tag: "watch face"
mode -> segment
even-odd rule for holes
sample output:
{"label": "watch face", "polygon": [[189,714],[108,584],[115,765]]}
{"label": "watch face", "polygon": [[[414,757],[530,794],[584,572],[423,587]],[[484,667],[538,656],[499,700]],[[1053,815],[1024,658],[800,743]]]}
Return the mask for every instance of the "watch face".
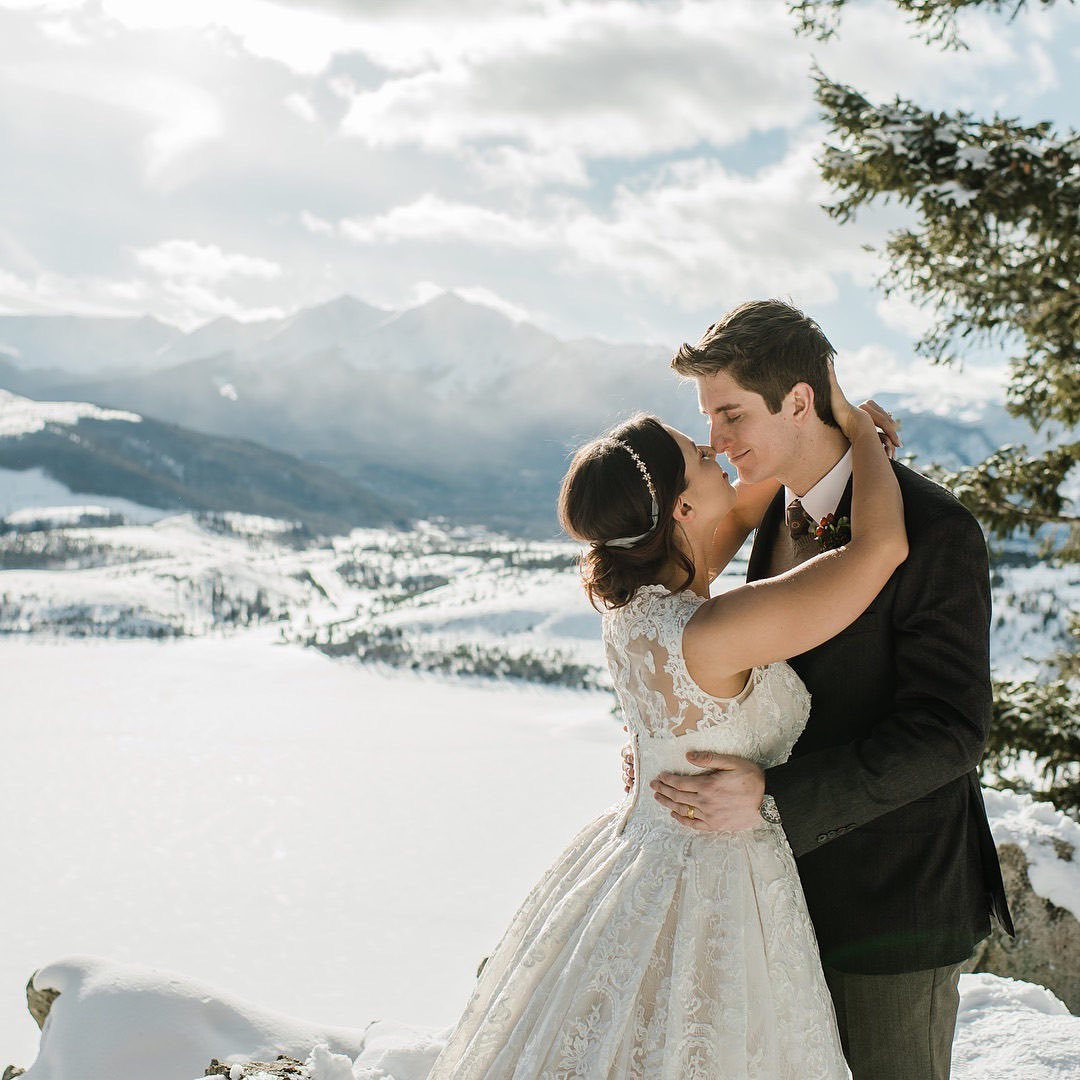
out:
{"label": "watch face", "polygon": [[763,819],[772,824],[781,825],[781,819],[774,799],[770,796],[765,796],[760,807],[760,812]]}

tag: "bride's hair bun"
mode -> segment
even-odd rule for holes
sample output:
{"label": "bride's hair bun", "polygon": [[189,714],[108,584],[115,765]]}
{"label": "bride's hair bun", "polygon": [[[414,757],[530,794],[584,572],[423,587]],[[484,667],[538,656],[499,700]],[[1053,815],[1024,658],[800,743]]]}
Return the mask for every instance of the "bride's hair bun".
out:
{"label": "bride's hair bun", "polygon": [[[616,609],[627,603],[641,585],[653,583],[674,563],[687,571],[687,585],[694,579],[694,564],[675,543],[673,511],[677,497],[686,489],[685,461],[679,445],[656,416],[640,413],[578,449],[562,482],[558,505],[559,521],[570,537],[588,544],[579,564],[590,603]],[[656,525],[652,525],[652,498],[641,468],[643,463],[655,490],[658,510]],[[641,539],[627,547],[605,547],[606,541],[643,535]],[[633,449],[640,464],[625,447]]]}

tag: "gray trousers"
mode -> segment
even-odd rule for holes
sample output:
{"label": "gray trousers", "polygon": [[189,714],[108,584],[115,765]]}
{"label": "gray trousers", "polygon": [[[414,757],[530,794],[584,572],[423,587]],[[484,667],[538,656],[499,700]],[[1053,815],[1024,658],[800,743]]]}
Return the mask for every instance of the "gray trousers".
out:
{"label": "gray trousers", "polygon": [[963,963],[933,969],[893,975],[870,975],[846,973],[823,967],[833,1000],[843,1049],[855,1080],[948,1080],[959,999],[958,982]]}

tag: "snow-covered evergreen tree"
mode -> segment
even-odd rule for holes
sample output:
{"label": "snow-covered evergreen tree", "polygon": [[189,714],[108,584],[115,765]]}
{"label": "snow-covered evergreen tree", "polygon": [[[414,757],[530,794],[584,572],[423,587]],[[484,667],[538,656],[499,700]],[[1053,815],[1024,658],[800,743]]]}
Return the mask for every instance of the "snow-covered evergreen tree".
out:
{"label": "snow-covered evergreen tree", "polygon": [[[958,362],[975,345],[1009,351],[1008,410],[1045,437],[1041,451],[1032,453],[1024,446],[1004,446],[978,465],[938,476],[998,539],[1020,532],[1042,538],[1045,560],[1080,562],[1080,520],[1062,488],[1080,458],[1080,305],[1076,288],[1080,277],[1080,135],[1046,122],[1027,124],[1004,116],[979,117],[963,111],[934,112],[902,98],[881,104],[816,70],[816,93],[831,133],[819,160],[822,175],[837,194],[827,213],[843,224],[862,207],[894,199],[913,210],[914,223],[891,234],[885,245],[886,268],[879,282],[886,295],[898,290],[932,313],[935,321],[917,344],[917,352],[939,363]],[[1055,659],[1038,680],[996,682],[996,718],[985,765],[994,772],[1029,751],[1044,773],[1036,793],[1076,813],[1080,808],[1080,659],[1080,617],[1073,613],[1073,650]],[[1025,0],[893,0],[926,39],[948,48],[965,48],[956,21],[962,9],[978,8],[1013,17],[1026,6]],[[844,0],[804,0],[790,4],[799,32],[828,38],[839,31]],[[1056,0],[1037,0],[1045,8]]]}

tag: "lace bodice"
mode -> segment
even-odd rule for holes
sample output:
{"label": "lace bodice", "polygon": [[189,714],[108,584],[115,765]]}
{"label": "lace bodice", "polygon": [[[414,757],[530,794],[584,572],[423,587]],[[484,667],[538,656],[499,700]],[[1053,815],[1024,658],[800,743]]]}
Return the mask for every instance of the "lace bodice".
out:
{"label": "lace bodice", "polygon": [[682,643],[684,628],[705,599],[687,591],[671,594],[660,584],[641,587],[626,606],[605,613],[602,636],[618,702],[634,744],[637,789],[660,771],[697,772],[684,757],[689,750],[706,750],[748,758],[767,768],[786,761],[809,716],[810,694],[790,666],[782,661],[753,669],[744,691],[732,698],[714,698],[699,687],[690,676],[683,656]]}

